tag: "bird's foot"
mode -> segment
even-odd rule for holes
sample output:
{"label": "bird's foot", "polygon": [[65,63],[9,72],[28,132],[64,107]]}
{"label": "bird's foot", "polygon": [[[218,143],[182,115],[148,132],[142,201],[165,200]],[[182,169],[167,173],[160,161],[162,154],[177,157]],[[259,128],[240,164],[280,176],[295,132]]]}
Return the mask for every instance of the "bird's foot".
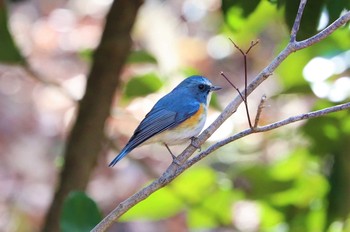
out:
{"label": "bird's foot", "polygon": [[198,144],[198,138],[194,136],[192,137],[191,138],[191,145],[197,149],[198,149],[200,153],[201,150],[201,146]]}
{"label": "bird's foot", "polygon": [[181,166],[181,163],[180,162],[175,155],[171,154],[173,161],[173,163],[179,166]]}
{"label": "bird's foot", "polygon": [[177,158],[172,152],[168,146],[168,145],[164,143],[165,146],[169,152],[173,160],[173,164],[174,163],[179,166],[181,166],[181,164],[179,160]]}

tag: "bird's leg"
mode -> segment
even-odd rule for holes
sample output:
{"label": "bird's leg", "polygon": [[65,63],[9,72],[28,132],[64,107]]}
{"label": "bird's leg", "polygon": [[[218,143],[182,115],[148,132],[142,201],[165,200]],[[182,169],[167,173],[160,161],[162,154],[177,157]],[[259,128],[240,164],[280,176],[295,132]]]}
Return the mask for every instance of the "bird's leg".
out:
{"label": "bird's leg", "polygon": [[179,166],[181,166],[181,164],[177,159],[177,158],[172,152],[166,143],[164,143],[164,145],[167,149],[172,157],[174,163],[178,165]]}
{"label": "bird's leg", "polygon": [[197,137],[193,136],[192,138],[191,136],[191,145],[197,149],[198,149],[200,153],[201,150],[201,146],[199,145],[198,145],[197,141]]}

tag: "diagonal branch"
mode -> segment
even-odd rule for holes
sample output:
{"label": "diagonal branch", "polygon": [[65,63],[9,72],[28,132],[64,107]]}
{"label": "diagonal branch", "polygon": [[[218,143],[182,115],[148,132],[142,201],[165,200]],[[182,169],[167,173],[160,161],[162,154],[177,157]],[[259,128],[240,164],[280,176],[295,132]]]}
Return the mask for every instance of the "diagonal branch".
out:
{"label": "diagonal branch", "polygon": [[178,172],[182,173],[182,172],[208,155],[219,148],[227,144],[247,136],[251,134],[264,132],[272,130],[292,123],[300,121],[320,117],[332,113],[348,109],[350,109],[350,102],[342,104],[315,111],[294,116],[288,118],[280,121],[263,126],[254,128],[250,128],[240,132],[228,138],[216,143],[208,148],[204,151],[197,155],[193,158],[187,161],[184,165],[179,168]]}
{"label": "diagonal branch", "polygon": [[[331,34],[337,29],[346,23],[350,21],[350,11],[349,11],[339,18],[333,23],[329,26],[314,36],[308,39],[304,40],[300,42],[290,42],[273,60],[267,67],[263,69],[247,87],[247,93],[248,95],[253,91],[264,81],[270,76],[273,72],[290,54],[294,52],[310,46],[320,41],[325,38]],[[201,144],[212,135],[219,126],[236,111],[238,107],[242,102],[242,98],[239,96],[232,100],[228,105],[215,121],[198,137],[198,142]],[[186,150],[193,150],[188,148],[181,154],[188,158]]]}
{"label": "diagonal branch", "polygon": [[[152,183],[122,202],[108,215],[92,230],[94,232],[105,231],[122,215],[135,205],[146,198],[154,192],[163,187],[169,183],[188,168],[200,160],[198,156],[207,152],[209,155],[213,150],[208,149],[190,160],[186,161],[195,151],[196,147],[189,145],[178,157],[178,162],[183,163],[182,167],[172,163],[162,175]],[[347,12],[333,23],[329,26],[314,36],[301,42],[291,41],[267,67],[261,71],[247,87],[247,96],[253,91],[264,81],[270,76],[273,72],[291,53],[310,46],[320,41],[328,36],[347,22],[350,21],[350,12]],[[241,96],[238,96],[232,100],[216,120],[205,130],[201,133],[196,141],[199,145],[203,144],[222,124],[227,119],[235,112],[243,100]],[[350,103],[325,109],[319,112],[317,111],[293,117],[291,118],[289,123],[314,117],[319,116],[333,112],[350,108]],[[274,129],[281,126],[288,124],[287,121],[281,121],[276,123],[254,129],[248,129],[235,135],[239,138],[243,137],[254,132],[261,132]],[[307,0],[302,0],[298,12],[298,17],[301,18],[304,7],[302,6]],[[296,20],[293,28],[299,28],[300,21]],[[219,145],[215,144],[209,148],[212,148],[217,145],[219,149]],[[291,33],[297,33],[297,29]]]}

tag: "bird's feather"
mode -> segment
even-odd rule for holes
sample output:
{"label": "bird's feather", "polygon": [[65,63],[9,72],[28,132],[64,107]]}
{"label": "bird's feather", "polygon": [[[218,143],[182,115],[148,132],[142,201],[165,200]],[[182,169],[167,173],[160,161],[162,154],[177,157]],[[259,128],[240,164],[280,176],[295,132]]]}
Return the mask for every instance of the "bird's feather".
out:
{"label": "bird's feather", "polygon": [[194,103],[188,100],[188,104],[181,104],[182,111],[179,110],[179,105],[174,102],[169,102],[168,99],[170,98],[161,98],[152,109],[141,122],[137,128],[127,144],[119,154],[115,158],[110,164],[109,166],[113,166],[122,158],[136,147],[143,143],[155,135],[160,133],[168,129],[172,129],[196,113],[200,107],[200,103]]}

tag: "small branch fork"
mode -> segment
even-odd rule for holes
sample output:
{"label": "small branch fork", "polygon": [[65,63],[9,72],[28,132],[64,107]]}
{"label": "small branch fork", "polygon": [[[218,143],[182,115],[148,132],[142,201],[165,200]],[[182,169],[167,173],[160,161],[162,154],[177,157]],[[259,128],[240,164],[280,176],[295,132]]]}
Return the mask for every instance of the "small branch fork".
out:
{"label": "small branch fork", "polygon": [[244,59],[244,94],[242,94],[239,90],[229,79],[223,72],[220,73],[229,83],[238,93],[243,101],[243,102],[245,106],[247,116],[250,129],[251,128],[253,128],[252,123],[250,117],[248,103],[247,82],[248,77],[247,76],[247,57],[252,48],[259,43],[259,40],[253,41],[251,41],[250,47],[244,52],[231,38],[230,40],[236,49],[239,50],[242,55]]}
{"label": "small branch fork", "polygon": [[[317,111],[312,112],[291,117],[287,119],[264,126],[254,128],[250,128],[217,143],[213,145],[193,158],[188,161],[189,157],[197,150],[194,146],[190,145],[176,158],[183,165],[179,166],[173,162],[161,176],[150,184],[139,191],[122,202],[91,231],[96,232],[106,231],[122,215],[135,205],[172,181],[191,166],[215,150],[226,144],[251,134],[270,130],[298,121],[322,116],[334,112],[350,109],[350,102],[344,104],[335,106]],[[271,74],[290,54],[294,52],[310,46],[322,40],[346,23],[350,21],[350,11],[345,13],[326,28],[315,35],[302,41],[296,41],[296,35],[299,27],[302,14],[307,0],[301,0],[295,22],[291,34],[290,41],[286,47],[275,57],[273,61],[255,77],[245,89],[245,96],[247,96],[259,86],[264,81],[268,78]],[[227,106],[216,120],[205,130],[199,135],[196,141],[199,146],[203,144],[222,124],[226,120],[236,111],[238,107],[243,101],[242,96],[236,96]],[[263,97],[258,109],[257,116],[261,114],[265,100]]]}

